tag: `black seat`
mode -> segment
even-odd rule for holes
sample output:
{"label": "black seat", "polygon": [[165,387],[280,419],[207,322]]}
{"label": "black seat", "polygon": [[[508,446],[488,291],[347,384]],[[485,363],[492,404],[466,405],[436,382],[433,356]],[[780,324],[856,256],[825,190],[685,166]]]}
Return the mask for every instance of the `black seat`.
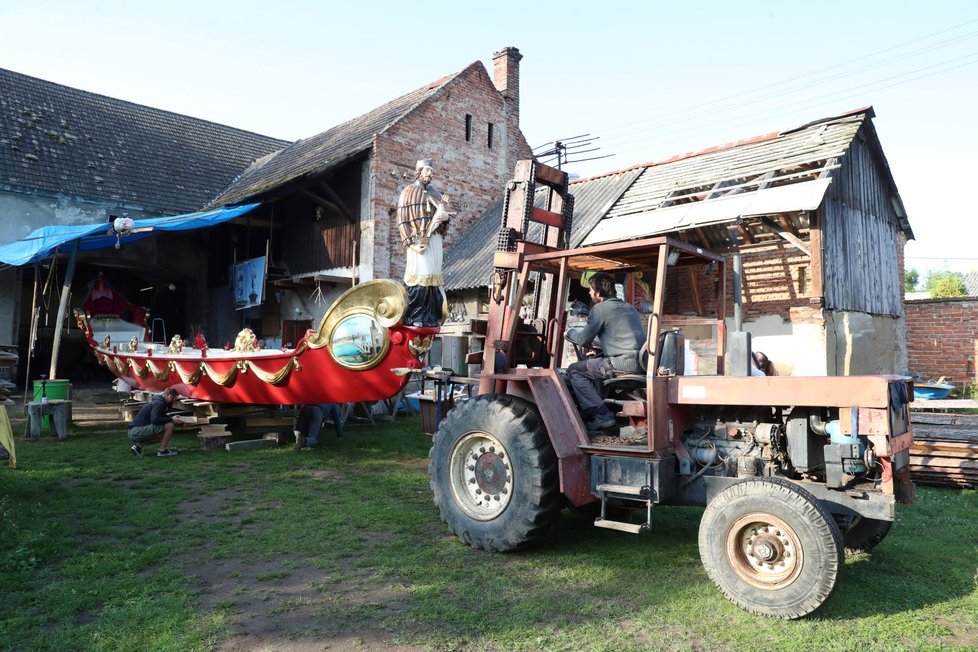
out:
{"label": "black seat", "polygon": [[622,400],[645,400],[646,396],[646,376],[643,374],[638,374],[619,372],[612,377],[607,379],[602,382],[602,388],[604,395],[608,398]]}

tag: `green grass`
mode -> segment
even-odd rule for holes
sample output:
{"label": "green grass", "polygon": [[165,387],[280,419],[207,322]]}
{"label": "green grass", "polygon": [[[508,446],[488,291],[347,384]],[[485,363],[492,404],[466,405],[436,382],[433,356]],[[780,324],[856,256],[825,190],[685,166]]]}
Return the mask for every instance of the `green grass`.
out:
{"label": "green grass", "polygon": [[650,535],[634,536],[593,528],[585,515],[567,511],[554,531],[540,544],[518,553],[491,554],[467,548],[446,530],[431,502],[426,469],[428,440],[415,419],[400,419],[396,424],[349,428],[342,441],[325,436],[319,449],[294,453],[289,447],[238,452],[197,451],[193,434],[177,434],[174,445],[183,452],[176,458],[132,457],[122,430],[74,430],[66,443],[46,437],[37,445],[18,439],[18,470],[0,469],[0,585],[4,598],[0,626],[0,650],[206,650],[242,634],[258,638],[254,646],[285,650],[294,644],[372,648],[386,646],[441,650],[978,650],[978,493],[921,487],[916,504],[900,510],[893,532],[873,553],[850,558],[831,599],[810,618],[787,622],[756,617],[727,603],[704,574],[697,552],[698,508],[659,508]]}

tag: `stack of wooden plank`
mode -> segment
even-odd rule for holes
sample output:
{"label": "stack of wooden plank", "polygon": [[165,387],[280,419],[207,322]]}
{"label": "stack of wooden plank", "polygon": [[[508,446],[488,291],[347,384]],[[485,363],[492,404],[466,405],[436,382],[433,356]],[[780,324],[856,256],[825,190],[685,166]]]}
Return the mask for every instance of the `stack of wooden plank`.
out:
{"label": "stack of wooden plank", "polygon": [[910,468],[912,479],[920,484],[974,488],[978,487],[978,415],[965,414],[912,413],[914,443],[910,450]]}

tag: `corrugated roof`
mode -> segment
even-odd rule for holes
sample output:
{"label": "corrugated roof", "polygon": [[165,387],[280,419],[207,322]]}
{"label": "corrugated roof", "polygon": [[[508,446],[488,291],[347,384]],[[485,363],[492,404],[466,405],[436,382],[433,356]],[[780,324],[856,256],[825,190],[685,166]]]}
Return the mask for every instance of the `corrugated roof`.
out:
{"label": "corrugated roof", "polygon": [[[466,71],[448,76],[395,99],[365,114],[309,138],[300,140],[254,163],[218,196],[211,201],[212,206],[242,201],[259,193],[271,190],[303,176],[315,175],[366,151],[372,146],[374,136],[385,131],[449,82]],[[477,62],[471,66],[482,66]]]}
{"label": "corrugated roof", "polygon": [[[446,289],[454,290],[489,286],[493,271],[493,255],[496,249],[497,237],[502,221],[502,197],[445,252],[443,268]],[[635,169],[573,182],[569,188],[574,197],[574,214],[571,236],[571,246],[576,247],[613,204],[639,175],[642,170]],[[529,240],[539,241],[543,226],[533,223],[530,227]],[[538,188],[534,204],[543,208],[547,192],[546,188]]]}
{"label": "corrugated roof", "polygon": [[[671,224],[682,211],[675,207],[723,203],[733,197],[760,196],[785,187],[829,178],[864,123],[871,122],[872,108],[864,108],[807,124],[789,131],[771,134],[639,166],[641,176],[607,214],[601,225],[601,233],[594,232],[585,242],[609,241],[667,232],[695,226],[695,221],[683,225]],[[781,206],[783,212],[807,210],[806,193],[798,193],[799,206]],[[888,166],[883,159],[881,173],[885,182],[899,200]],[[901,229],[912,239],[912,230],[901,215]],[[743,206],[771,204],[765,201],[737,201]],[[740,214],[724,215],[725,221],[736,220]],[[728,242],[710,242],[709,246],[726,246]],[[641,233],[635,230],[636,221],[642,221]]]}
{"label": "corrugated roof", "polygon": [[289,142],[202,120],[64,86],[0,68],[0,184],[16,188],[29,189],[130,203],[165,213],[189,212],[202,206],[256,159],[281,148]]}

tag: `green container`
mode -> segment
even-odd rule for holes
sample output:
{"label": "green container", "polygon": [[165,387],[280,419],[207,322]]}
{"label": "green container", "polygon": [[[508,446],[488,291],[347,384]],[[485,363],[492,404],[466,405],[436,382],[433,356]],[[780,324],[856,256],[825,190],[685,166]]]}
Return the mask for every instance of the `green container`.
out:
{"label": "green container", "polygon": [[[46,387],[44,392],[49,400],[68,400],[70,391],[70,381],[66,380],[56,379],[52,380],[43,381]],[[35,380],[33,383],[33,401],[40,401],[42,398],[42,380]],[[41,419],[41,430],[49,428],[49,417],[44,415]]]}

